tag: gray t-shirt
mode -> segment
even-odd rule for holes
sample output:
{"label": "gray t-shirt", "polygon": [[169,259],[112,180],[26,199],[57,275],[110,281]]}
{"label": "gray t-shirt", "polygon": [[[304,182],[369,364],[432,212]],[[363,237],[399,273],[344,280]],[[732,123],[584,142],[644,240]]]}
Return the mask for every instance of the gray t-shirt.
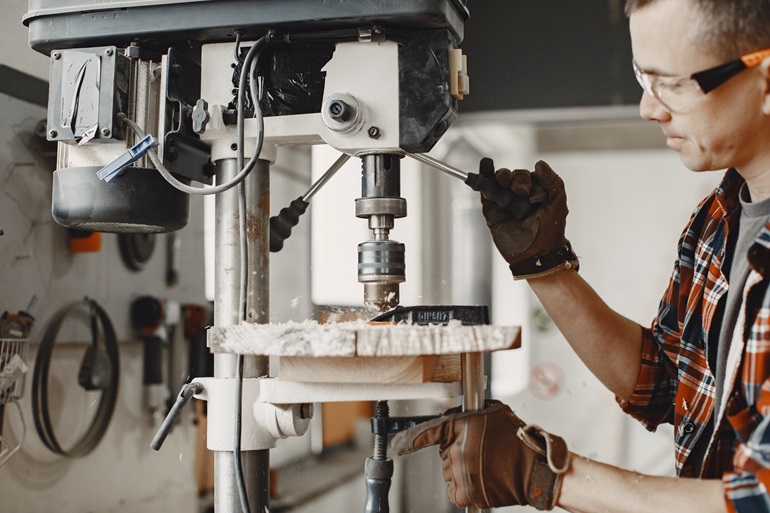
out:
{"label": "gray t-shirt", "polygon": [[725,390],[726,365],[730,347],[742,303],[745,284],[750,270],[748,262],[748,251],[753,244],[760,231],[770,219],[770,198],[757,203],[751,203],[748,187],[744,184],[740,192],[740,201],[742,208],[738,233],[727,277],[729,285],[719,335],[718,341],[713,349],[716,353],[716,368],[714,369],[716,382],[715,413],[715,420],[720,406],[723,394],[731,392]]}

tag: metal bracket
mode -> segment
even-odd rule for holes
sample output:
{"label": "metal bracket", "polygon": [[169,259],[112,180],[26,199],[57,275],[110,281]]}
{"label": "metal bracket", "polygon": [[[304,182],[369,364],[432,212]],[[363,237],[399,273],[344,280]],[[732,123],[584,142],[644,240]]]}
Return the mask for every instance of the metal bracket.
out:
{"label": "metal bracket", "polygon": [[[241,451],[265,450],[275,448],[277,440],[293,436],[302,436],[308,429],[312,415],[312,411],[299,402],[269,404],[260,400],[260,391],[263,385],[274,380],[274,378],[250,378],[242,380],[241,426]],[[203,384],[203,390],[195,394],[194,398],[208,401],[208,414],[207,449],[214,451],[234,451],[234,437],[235,405],[233,399],[239,380],[235,379],[205,378],[195,378],[192,383]]]}
{"label": "metal bracket", "polygon": [[200,66],[173,49],[169,49],[168,53],[164,58],[164,67],[161,79],[162,101],[159,125],[162,132],[161,154],[165,166],[174,173],[205,184],[212,184],[213,170],[210,158],[210,147],[200,139],[193,127],[193,110],[200,97],[200,82],[201,70]]}
{"label": "metal bracket", "polygon": [[118,52],[114,46],[53,51],[51,60],[47,125],[49,141],[110,140],[121,137],[116,122],[117,112],[126,112],[128,101],[128,88],[130,72],[130,59]]}

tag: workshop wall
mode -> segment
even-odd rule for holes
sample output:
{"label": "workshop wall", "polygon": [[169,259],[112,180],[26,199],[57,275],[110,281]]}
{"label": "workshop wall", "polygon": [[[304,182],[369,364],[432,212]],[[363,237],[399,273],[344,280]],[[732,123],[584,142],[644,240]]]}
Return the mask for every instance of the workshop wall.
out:
{"label": "workshop wall", "polygon": [[[129,270],[122,262],[115,234],[103,234],[100,252],[72,254],[69,249],[67,230],[54,223],[50,213],[52,153],[36,134],[36,126],[46,116],[43,108],[0,94],[0,106],[4,114],[0,123],[0,288],[5,291],[0,309],[13,312],[26,309],[32,297],[37,299],[31,311],[37,320],[32,331],[25,394],[20,402],[23,420],[13,405],[7,406],[3,433],[14,446],[27,426],[22,449],[0,467],[0,511],[11,513],[56,509],[62,512],[106,511],[123,512],[195,512],[200,509],[196,485],[196,432],[190,407],[159,452],[151,451],[148,444],[159,427],[144,406],[142,346],[129,326],[129,304],[140,295],[151,295],[166,300],[204,305],[204,212],[202,199],[193,197],[190,224],[178,233],[177,268],[180,280],[176,286],[166,286],[166,235],[157,236],[155,252],[140,273]],[[111,318],[120,342],[120,391],[112,422],[98,448],[82,459],[70,460],[51,453],[42,445],[33,427],[31,401],[32,375],[38,344],[47,322],[58,309],[87,296],[97,301]],[[70,448],[88,428],[100,393],[84,391],[77,383],[78,369],[90,337],[85,322],[65,323],[53,357],[51,372],[51,417],[61,446]],[[285,250],[290,259],[275,259],[271,287],[273,320],[301,320],[310,316],[308,226],[300,226]],[[309,183],[309,152],[281,151],[282,166],[275,167],[273,204],[281,206],[305,191]],[[310,436],[280,443],[281,448],[272,452],[275,465],[309,452]]]}
{"label": "workshop wall", "polygon": [[631,46],[627,19],[623,12],[624,0],[518,0],[514,1],[477,1],[470,4],[470,18],[465,26],[465,37],[461,45],[468,58],[471,93],[462,103],[463,112],[566,107],[635,104],[641,95],[631,67]]}
{"label": "workshop wall", "polygon": [[[156,249],[142,272],[132,272],[122,263],[115,234],[103,234],[100,252],[71,254],[67,230],[54,223],[50,211],[53,152],[38,136],[36,128],[46,114],[44,108],[0,94],[0,220],[0,289],[4,290],[0,310],[14,312],[27,309],[33,297],[37,299],[30,311],[36,319],[31,338],[25,394],[20,403],[27,430],[21,449],[0,468],[0,510],[10,513],[53,510],[65,512],[105,511],[198,511],[195,487],[195,431],[190,414],[186,415],[160,454],[148,449],[156,428],[143,404],[142,387],[142,345],[134,338],[129,322],[129,303],[138,296],[146,294],[183,303],[206,304],[203,291],[202,210],[200,201],[193,201],[190,225],[179,233],[177,263],[180,281],[175,287],[166,286],[166,236],[156,236]],[[104,438],[92,453],[78,459],[67,459],[49,452],[41,443],[33,427],[31,403],[33,369],[44,326],[58,309],[87,296],[97,301],[110,317],[118,335],[120,352],[120,378],[117,405]],[[89,340],[87,328],[82,322],[64,326],[50,366],[50,417],[61,445],[68,449],[86,432],[95,411],[101,392],[86,392],[77,383],[79,365]],[[3,434],[12,444],[21,439],[24,427],[16,407],[6,406]],[[4,23],[18,22],[18,18],[5,18]]]}
{"label": "workshop wall", "polygon": [[[12,403],[6,407],[2,434],[14,446],[26,432],[21,449],[0,466],[0,512],[21,513],[55,510],[64,513],[104,512],[137,513],[162,511],[192,513],[202,510],[196,487],[196,444],[199,440],[191,407],[186,411],[159,453],[148,448],[158,426],[145,407],[142,385],[143,371],[143,348],[129,324],[129,305],[136,297],[147,294],[182,304],[206,305],[204,255],[204,200],[192,197],[190,224],[176,235],[176,269],[179,274],[179,284],[168,286],[165,279],[169,262],[166,253],[167,234],[155,236],[155,250],[141,272],[129,270],[122,261],[116,234],[103,234],[99,252],[73,254],[69,248],[68,231],[55,223],[51,216],[51,181],[56,149],[45,143],[40,123],[46,119],[46,108],[10,96],[3,86],[0,90],[0,252],[0,312],[26,310],[35,297],[30,311],[36,319],[30,339],[24,395],[19,402],[22,416]],[[32,376],[40,339],[47,323],[59,308],[86,297],[96,300],[110,317],[119,338],[120,360],[119,394],[112,420],[103,439],[92,453],[78,459],[67,459],[52,453],[41,443],[32,420]],[[51,419],[59,442],[65,449],[71,447],[89,426],[101,393],[84,391],[77,383],[79,366],[91,335],[82,319],[65,324],[53,355],[50,374]],[[290,245],[292,261],[277,261],[272,269],[273,318],[301,320],[309,316],[309,236],[301,225]],[[0,26],[5,35],[0,54],[0,65],[47,81],[49,59],[30,50],[21,18],[27,8],[27,0],[13,0],[3,3],[4,14]],[[305,191],[310,182],[309,152],[283,151],[273,184],[273,203],[281,206]],[[284,443],[273,454],[276,464],[309,451],[309,438]]]}

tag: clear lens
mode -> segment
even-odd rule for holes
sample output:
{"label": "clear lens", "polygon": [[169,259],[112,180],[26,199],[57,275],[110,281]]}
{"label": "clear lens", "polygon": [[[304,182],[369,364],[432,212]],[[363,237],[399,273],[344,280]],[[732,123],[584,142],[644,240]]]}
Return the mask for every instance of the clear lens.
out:
{"label": "clear lens", "polygon": [[699,86],[696,81],[690,78],[681,78],[661,77],[653,77],[652,89],[658,99],[673,112],[680,112],[688,110],[703,94]]}
{"label": "clear lens", "polygon": [[656,98],[659,101],[671,112],[681,112],[687,110],[704,94],[698,84],[694,79],[687,77],[679,77],[663,76],[644,72],[634,63],[634,70],[637,81],[644,91]]}

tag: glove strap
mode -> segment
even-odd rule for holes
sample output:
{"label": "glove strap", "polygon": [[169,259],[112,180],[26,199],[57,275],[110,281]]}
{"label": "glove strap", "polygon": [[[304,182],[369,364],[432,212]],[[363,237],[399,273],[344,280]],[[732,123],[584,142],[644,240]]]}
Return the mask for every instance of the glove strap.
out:
{"label": "glove strap", "polygon": [[538,510],[552,510],[556,505],[560,493],[564,473],[569,469],[570,457],[569,451],[563,439],[547,433],[538,426],[531,424],[518,429],[517,436],[536,453],[527,491],[527,502]]}
{"label": "glove strap", "polygon": [[556,474],[551,470],[545,457],[538,455],[535,460],[533,467],[527,492],[527,499],[530,505],[539,510],[551,510],[555,507],[557,499],[560,493],[562,474]]}
{"label": "glove strap", "polygon": [[510,265],[509,267],[515,280],[529,279],[542,277],[562,269],[579,269],[579,263],[577,257],[569,245],[565,246],[557,250],[546,253],[534,255],[528,258]]}

